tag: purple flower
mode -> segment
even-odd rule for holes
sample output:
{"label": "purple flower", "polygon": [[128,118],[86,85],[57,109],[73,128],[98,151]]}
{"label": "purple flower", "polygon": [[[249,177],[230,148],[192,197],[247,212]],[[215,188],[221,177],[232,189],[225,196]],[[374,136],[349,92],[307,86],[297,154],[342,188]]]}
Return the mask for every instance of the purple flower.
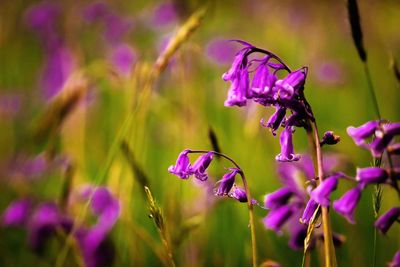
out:
{"label": "purple flower", "polygon": [[316,201],[316,202],[322,206],[327,207],[330,205],[330,196],[333,191],[336,190],[338,182],[338,176],[334,175],[335,176],[328,177],[323,180],[318,187],[311,192],[311,198]]}
{"label": "purple flower", "polygon": [[360,184],[362,189],[363,188],[368,184],[377,183],[383,183],[388,179],[389,175],[386,170],[378,167],[368,167],[366,168],[357,168],[357,172],[356,179]]}
{"label": "purple flower", "polygon": [[108,239],[108,235],[120,215],[120,206],[119,202],[111,193],[107,188],[103,187],[96,188],[92,187],[89,187],[84,190],[83,195],[86,198],[91,199],[91,208],[94,214],[98,216],[97,223],[88,229],[82,228],[76,233],[76,237],[81,248],[86,267],[94,267],[107,265],[111,265],[114,255],[114,250]]}
{"label": "purple flower", "polygon": [[52,203],[44,203],[37,207],[29,221],[28,229],[28,233],[29,245],[36,251],[41,251],[44,247],[45,243],[55,231],[57,227],[61,223],[59,210],[56,204]]}
{"label": "purple flower", "polygon": [[289,188],[284,187],[277,190],[272,193],[266,195],[264,200],[265,206],[265,207],[269,209],[273,209],[277,208],[286,204],[291,197],[292,197],[293,193]]}
{"label": "purple flower", "polygon": [[252,89],[251,87],[252,92],[255,97],[271,97],[273,92],[272,93],[274,85],[275,87],[275,82],[277,81],[277,77],[274,73],[270,73],[269,66],[268,67],[267,62],[270,58],[268,55],[258,66],[253,78],[252,85]]}
{"label": "purple flower", "polygon": [[[383,134],[386,135],[393,137],[399,135],[400,135],[400,123],[387,123],[389,124],[384,124],[382,128],[383,128]],[[375,134],[379,137],[382,133],[379,131]]]}
{"label": "purple flower", "polygon": [[197,159],[191,167],[189,167],[190,171],[190,173],[193,173],[197,179],[203,181],[207,180],[208,176],[206,172],[206,170],[212,161],[214,153],[213,152],[209,152],[205,154],[204,154]]}
{"label": "purple flower", "polygon": [[234,81],[238,75],[239,72],[242,66],[245,56],[248,51],[248,49],[246,48],[241,50],[237,53],[233,62],[230,69],[222,75],[222,79],[225,81]]}
{"label": "purple flower", "polygon": [[295,154],[294,151],[292,139],[292,134],[293,132],[292,127],[288,127],[283,130],[282,131],[280,137],[281,153],[276,156],[276,160],[279,161],[283,162],[292,161],[298,161],[300,158],[300,156]]}
{"label": "purple flower", "polygon": [[235,177],[240,171],[239,169],[235,168],[230,168],[231,171],[225,174],[219,182],[220,184],[217,190],[216,195],[220,196],[227,195],[228,195],[231,190],[233,186],[235,181]]}
{"label": "purple flower", "polygon": [[136,56],[134,51],[129,45],[125,44],[121,44],[115,47],[114,47],[111,55],[110,60],[113,65],[117,71],[121,74],[125,76],[129,75],[132,69],[132,67],[136,59]]}
{"label": "purple flower", "polygon": [[30,213],[32,207],[31,205],[31,201],[27,199],[20,199],[22,200],[17,200],[11,203],[4,212],[2,216],[2,221],[3,225],[8,226],[23,226],[27,223]]}
{"label": "purple flower", "polygon": [[263,219],[264,226],[269,229],[273,230],[278,233],[283,226],[289,219],[292,215],[293,213],[293,209],[290,205],[286,205],[270,211],[267,216]]}
{"label": "purple flower", "polygon": [[276,130],[278,129],[282,122],[285,117],[287,108],[280,106],[276,106],[276,110],[272,116],[269,119],[266,124],[264,124],[262,119],[261,124],[265,127],[269,127],[271,130],[273,135],[276,135]]}
{"label": "purple flower", "polygon": [[168,169],[169,172],[178,176],[183,179],[188,179],[191,173],[190,172],[190,163],[188,155],[189,151],[190,150],[184,150],[179,155],[175,165],[170,166]]}
{"label": "purple flower", "polygon": [[348,191],[339,199],[334,201],[333,203],[333,207],[336,211],[338,213],[345,217],[350,223],[355,224],[354,215],[355,210],[359,201],[361,197],[361,190],[358,186]]}
{"label": "purple flower", "polygon": [[293,95],[298,95],[300,90],[302,90],[304,86],[306,77],[306,70],[303,68],[299,69],[290,73],[283,79],[276,81],[275,85],[276,85],[278,92],[279,98],[288,99],[292,98]]}
{"label": "purple flower", "polygon": [[318,203],[311,198],[310,199],[309,201],[308,201],[301,218],[300,217],[300,222],[303,224],[309,224],[309,223],[313,216],[318,206]]}
{"label": "purple flower", "polygon": [[247,202],[248,200],[246,192],[244,189],[237,187],[235,187],[233,191],[229,196],[239,201],[240,202]]}
{"label": "purple flower", "polygon": [[245,106],[247,101],[247,97],[249,89],[249,75],[247,69],[243,69],[238,71],[238,73],[234,78],[232,82],[231,86],[228,92],[228,96],[225,102],[224,103],[225,106]]}
{"label": "purple flower", "polygon": [[389,267],[400,267],[400,251],[397,251],[394,256],[392,260],[389,264]]}
{"label": "purple flower", "polygon": [[394,222],[397,221],[400,216],[400,207],[396,207],[392,208],[388,211],[379,217],[374,224],[376,228],[378,228],[383,234],[387,234],[386,233]]}
{"label": "purple flower", "polygon": [[358,127],[355,127],[351,126],[347,128],[347,132],[349,136],[351,136],[356,144],[356,145],[360,146],[364,146],[365,142],[365,138],[366,139],[372,136],[379,125],[380,122],[377,120],[375,121],[370,121]]}

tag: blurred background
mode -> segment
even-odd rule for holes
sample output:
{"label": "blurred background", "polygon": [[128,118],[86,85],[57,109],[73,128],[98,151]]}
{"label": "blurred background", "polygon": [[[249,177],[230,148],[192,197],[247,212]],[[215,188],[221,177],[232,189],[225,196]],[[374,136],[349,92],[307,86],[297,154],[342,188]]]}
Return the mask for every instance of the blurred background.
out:
{"label": "blurred background", "polygon": [[[80,189],[88,185],[104,185],[120,203],[120,215],[107,236],[113,248],[114,266],[162,266],[166,264],[163,244],[151,217],[142,184],[148,185],[164,215],[175,262],[179,266],[249,266],[252,259],[247,206],[232,199],[212,196],[212,187],[230,165],[227,161],[215,160],[209,172],[211,182],[205,186],[191,179],[182,180],[168,173],[168,167],[174,164],[179,153],[186,148],[211,150],[210,131],[216,136],[221,150],[238,162],[245,172],[254,198],[262,203],[264,195],[280,188],[275,159],[280,150],[279,140],[259,124],[261,118],[267,118],[274,111],[252,103],[242,108],[228,108],[223,105],[229,86],[220,77],[229,67],[239,46],[225,40],[240,39],[276,53],[293,69],[309,66],[305,94],[314,111],[321,133],[331,129],[342,138],[339,144],[326,148],[323,152],[339,154],[341,161],[340,170],[354,176],[356,166],[370,166],[371,158],[369,152],[357,147],[346,133],[346,127],[361,125],[375,116],[363,69],[352,41],[345,1],[216,1],[209,4],[205,17],[171,57],[165,69],[153,79],[150,73],[156,60],[179,29],[200,6],[200,1],[49,1],[1,0],[0,5],[0,210],[2,214],[15,200],[28,199],[35,207],[41,203],[55,203],[63,214],[71,218],[80,218],[85,225],[95,225],[96,215],[80,216],[86,202],[79,200]],[[400,91],[399,84],[390,66],[391,59],[400,60],[400,1],[378,1],[359,1],[361,19],[372,78],[383,118],[398,122]],[[29,227],[16,227],[3,224],[0,228],[0,266],[83,266],[79,251],[67,248],[65,235],[57,234],[48,238],[40,251],[33,249],[29,241]],[[332,212],[333,230],[346,236],[346,241],[337,251],[339,266],[372,266],[373,230],[372,187],[364,192],[356,213],[356,224],[352,225]],[[257,238],[260,261],[271,259],[285,266],[301,266],[302,252],[288,248],[288,236],[285,230],[279,235],[263,227],[262,220],[268,211],[255,206]],[[400,229],[398,224],[393,226],[387,236],[377,235],[377,266],[385,266],[400,247]],[[308,149],[306,133],[299,128],[294,136],[296,153],[306,154]],[[399,203],[396,195],[389,188],[383,190],[382,212]],[[342,182],[332,198],[338,199],[351,185]],[[312,266],[321,266],[320,250],[312,251]]]}

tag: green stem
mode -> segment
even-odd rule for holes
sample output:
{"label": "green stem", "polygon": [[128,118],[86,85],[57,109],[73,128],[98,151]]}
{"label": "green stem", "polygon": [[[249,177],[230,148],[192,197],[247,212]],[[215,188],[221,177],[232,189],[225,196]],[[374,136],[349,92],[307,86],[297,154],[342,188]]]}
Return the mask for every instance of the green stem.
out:
{"label": "green stem", "polygon": [[[328,207],[321,207],[322,215],[322,220],[324,239],[324,243],[325,265],[327,267],[335,267],[337,266],[335,250],[333,243],[331,224]],[[323,163],[321,147],[319,141],[319,137],[317,125],[315,121],[312,124],[312,129],[314,136],[314,144],[315,152],[317,160],[317,169],[319,181],[320,184],[324,180],[324,176]]]}
{"label": "green stem", "polygon": [[377,99],[372,80],[367,62],[364,62],[364,71],[366,76],[368,88],[370,94],[372,98],[375,111],[376,115],[380,121],[381,119],[381,115]]}
{"label": "green stem", "polygon": [[241,177],[243,184],[247,197],[247,202],[249,213],[249,222],[251,235],[252,251],[252,258],[253,260],[252,265],[253,267],[257,267],[257,244],[256,239],[255,224],[253,206],[252,199],[248,184],[244,173],[242,169],[233,159],[226,155],[222,153],[214,151],[198,150],[189,150],[189,153],[206,153],[211,152],[218,156],[219,156],[226,159],[232,163],[236,168],[240,170],[239,173]]}

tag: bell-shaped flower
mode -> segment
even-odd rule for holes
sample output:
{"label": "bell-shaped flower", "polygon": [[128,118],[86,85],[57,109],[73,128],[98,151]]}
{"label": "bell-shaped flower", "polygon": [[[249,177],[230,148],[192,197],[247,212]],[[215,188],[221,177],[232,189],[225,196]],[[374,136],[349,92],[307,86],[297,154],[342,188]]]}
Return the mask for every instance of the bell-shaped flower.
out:
{"label": "bell-shaped flower", "polygon": [[383,183],[388,179],[389,175],[387,171],[385,169],[377,167],[368,167],[364,168],[357,168],[356,180],[360,183],[361,188],[363,188],[367,185],[370,184]]}
{"label": "bell-shaped flower", "polygon": [[330,205],[330,196],[333,191],[336,190],[338,182],[338,177],[339,176],[335,175],[334,176],[328,177],[323,180],[318,187],[311,192],[311,198],[316,201],[316,202],[322,206],[327,207]]}
{"label": "bell-shaped flower", "polygon": [[356,145],[360,146],[364,146],[365,142],[365,138],[366,139],[372,136],[375,132],[380,122],[377,120],[373,121],[369,121],[362,125],[358,127],[355,127],[351,126],[347,128],[347,132],[349,136],[353,139]]}
{"label": "bell-shaped flower", "polygon": [[268,229],[274,230],[275,232],[279,232],[285,223],[289,220],[293,213],[294,212],[292,207],[288,205],[286,205],[270,211],[267,216],[263,219],[264,226]]}
{"label": "bell-shaped flower", "polygon": [[236,168],[232,168],[231,167],[230,172],[226,173],[219,182],[220,185],[219,186],[217,190],[216,195],[220,196],[227,195],[228,195],[231,190],[233,186],[235,181],[235,177],[240,171],[240,170]]}
{"label": "bell-shaped flower", "polygon": [[239,201],[240,202],[247,202],[248,200],[246,192],[244,189],[237,187],[235,187],[233,191],[229,196]]}
{"label": "bell-shaped flower", "polygon": [[245,106],[247,101],[247,97],[250,97],[249,84],[249,74],[247,68],[238,71],[238,73],[234,79],[232,81],[231,87],[230,87],[226,101],[224,103],[225,106]]}
{"label": "bell-shaped flower", "polygon": [[265,196],[264,201],[265,207],[269,209],[275,209],[286,204],[293,194],[293,192],[288,188],[284,187],[277,190]]}
{"label": "bell-shaped flower", "polygon": [[170,166],[168,169],[169,172],[178,176],[183,179],[188,179],[191,173],[190,172],[190,161],[188,156],[189,150],[184,150],[179,155],[175,165]]}
{"label": "bell-shaped flower", "polygon": [[286,127],[281,133],[280,137],[281,153],[276,156],[276,160],[279,161],[283,162],[294,161],[298,161],[300,158],[300,156],[295,154],[292,139],[292,131],[293,133],[292,127]]}
{"label": "bell-shaped flower", "polygon": [[190,173],[193,173],[197,179],[203,181],[207,180],[208,176],[206,172],[206,170],[209,166],[212,161],[214,154],[213,152],[208,152],[208,153],[201,155],[194,163],[190,168]]}
{"label": "bell-shaped flower", "polygon": [[304,68],[301,68],[301,69],[294,71],[290,73],[283,79],[279,80],[275,83],[279,98],[287,99],[291,99],[293,95],[298,94],[299,92],[303,87],[305,83],[306,76],[306,72]]}
{"label": "bell-shaped flower", "polygon": [[333,203],[333,207],[337,213],[338,213],[345,217],[350,223],[355,224],[354,216],[355,210],[359,201],[361,197],[361,188],[357,187],[354,188],[348,191],[339,199],[334,201]]}
{"label": "bell-shaped flower", "polygon": [[383,234],[387,234],[386,233],[392,225],[395,222],[399,219],[400,215],[400,207],[395,207],[393,208],[392,208],[388,211],[379,217],[374,224],[376,228],[378,228]]}
{"label": "bell-shaped flower", "polygon": [[248,49],[246,48],[244,48],[237,53],[233,62],[230,69],[222,75],[222,79],[225,81],[232,81],[236,79],[238,75],[239,71],[242,67],[243,62],[245,58],[245,56],[248,51]]}
{"label": "bell-shaped flower", "polygon": [[266,123],[265,124],[262,118],[261,123],[262,126],[270,128],[273,135],[276,135],[276,131],[279,127],[284,119],[286,114],[286,108],[281,106],[276,106],[276,111],[274,112]]}
{"label": "bell-shaped flower", "polygon": [[309,224],[315,212],[318,207],[318,203],[311,198],[310,198],[305,208],[301,218],[300,217],[300,222],[304,224]]}

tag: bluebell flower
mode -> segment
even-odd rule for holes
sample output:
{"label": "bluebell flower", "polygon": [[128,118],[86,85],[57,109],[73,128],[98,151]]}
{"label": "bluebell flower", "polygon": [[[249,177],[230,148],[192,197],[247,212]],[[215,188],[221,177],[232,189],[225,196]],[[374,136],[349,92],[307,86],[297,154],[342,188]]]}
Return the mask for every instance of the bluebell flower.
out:
{"label": "bluebell flower", "polygon": [[293,195],[293,192],[289,188],[283,187],[271,193],[266,195],[264,199],[264,206],[269,209],[274,209],[279,207],[285,205],[288,201]]}
{"label": "bluebell flower", "polygon": [[206,172],[206,170],[209,166],[213,159],[214,153],[212,152],[208,152],[208,153],[201,155],[194,163],[190,168],[189,166],[190,172],[191,173],[193,173],[196,178],[202,181],[207,180],[208,176]]}
{"label": "bluebell flower", "polygon": [[270,211],[267,216],[263,219],[264,226],[268,229],[274,230],[275,232],[279,232],[286,222],[290,219],[293,214],[294,210],[293,209],[290,205],[285,205]]}
{"label": "bluebell flower", "polygon": [[357,168],[356,180],[360,185],[363,189],[366,185],[370,184],[383,183],[389,178],[389,174],[388,173],[385,169],[378,167],[368,167],[364,168]]}
{"label": "bluebell flower", "polygon": [[335,211],[345,217],[350,223],[355,224],[355,221],[354,216],[355,210],[361,197],[361,189],[360,187],[356,187],[348,191],[339,199],[334,201],[333,203],[333,207]]}
{"label": "bluebell flower", "polygon": [[383,234],[387,234],[386,233],[392,225],[395,222],[399,219],[400,215],[400,207],[394,207],[379,217],[374,224],[376,228],[378,228]]}
{"label": "bluebell flower", "polygon": [[170,173],[174,174],[183,179],[188,179],[191,173],[190,170],[190,161],[188,156],[189,150],[183,150],[178,157],[176,164],[169,167],[168,170]]}
{"label": "bluebell flower", "polygon": [[235,177],[240,171],[239,169],[235,168],[231,168],[229,172],[223,175],[222,179],[219,182],[220,184],[217,190],[216,195],[220,196],[227,195],[228,195],[231,190],[233,187],[235,181]]}
{"label": "bluebell flower", "polygon": [[292,139],[292,134],[293,132],[292,127],[288,127],[283,130],[282,131],[280,137],[281,153],[276,156],[276,160],[279,161],[283,162],[292,161],[298,161],[300,158],[300,156],[294,153],[294,149]]}

